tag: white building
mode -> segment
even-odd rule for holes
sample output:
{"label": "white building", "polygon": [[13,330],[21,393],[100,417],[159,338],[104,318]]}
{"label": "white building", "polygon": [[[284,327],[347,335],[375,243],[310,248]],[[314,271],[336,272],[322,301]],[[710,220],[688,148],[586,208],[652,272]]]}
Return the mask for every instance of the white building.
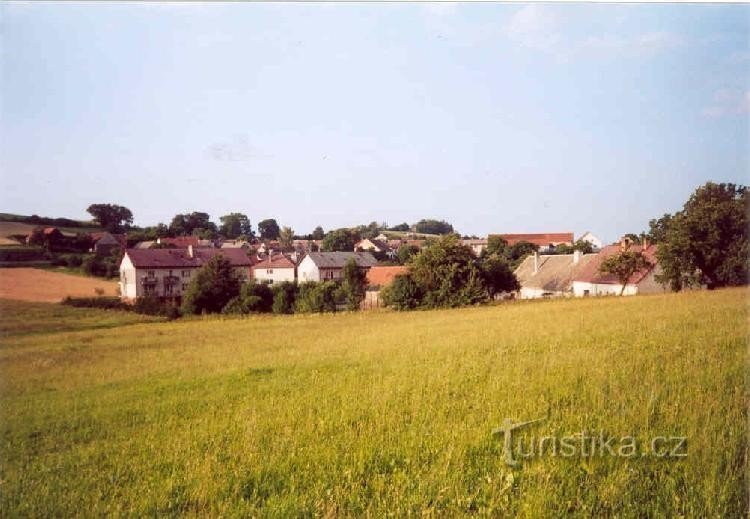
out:
{"label": "white building", "polygon": [[603,244],[602,240],[597,237],[590,232],[586,231],[581,237],[579,237],[578,241],[582,241],[587,242],[591,244],[593,249],[597,251],[603,248]]}
{"label": "white building", "polygon": [[377,261],[371,253],[367,252],[311,252],[306,254],[297,267],[297,277],[299,282],[337,280],[342,279],[342,272],[343,268],[349,260],[354,259],[358,267],[367,271],[370,267],[377,265]]}
{"label": "white building", "polygon": [[[647,243],[643,245],[633,245],[628,247],[624,244],[619,244],[606,246],[595,256],[595,260],[591,262],[573,278],[573,292],[576,297],[613,295],[630,295],[654,293],[662,293],[667,290],[654,278],[661,272],[655,256],[656,246]],[[620,253],[625,250],[636,252],[641,252],[653,264],[650,268],[634,273],[627,282],[624,288],[616,276],[599,272],[600,266],[605,259]]]}
{"label": "white building", "polygon": [[220,255],[228,259],[240,277],[249,280],[252,261],[242,249],[196,249],[189,246],[181,249],[127,249],[120,264],[120,285],[121,297],[125,300],[133,300],[138,297],[153,296],[163,299],[180,299],[187,289],[194,272],[215,256]]}
{"label": "white building", "polygon": [[264,282],[270,284],[285,282],[294,282],[296,270],[295,265],[290,259],[280,253],[279,255],[269,256],[252,266],[252,277],[258,282]]}
{"label": "white building", "polygon": [[520,299],[530,299],[548,297],[573,296],[573,279],[583,268],[594,260],[597,254],[584,254],[577,250],[573,254],[562,255],[543,255],[537,253],[527,256],[514,272],[521,287],[519,293]]}

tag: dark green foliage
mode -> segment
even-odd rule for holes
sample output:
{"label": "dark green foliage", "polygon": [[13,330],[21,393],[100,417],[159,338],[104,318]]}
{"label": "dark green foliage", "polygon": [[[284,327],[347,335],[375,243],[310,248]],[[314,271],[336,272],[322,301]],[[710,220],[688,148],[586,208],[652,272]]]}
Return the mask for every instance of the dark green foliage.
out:
{"label": "dark green foliage", "polygon": [[337,296],[339,292],[339,285],[333,281],[326,281],[320,283],[312,282],[308,282],[300,284],[297,298],[295,302],[295,312],[302,313],[312,313],[335,312],[337,307]]}
{"label": "dark green foliage", "polygon": [[692,285],[704,285],[709,289],[748,284],[748,255],[750,251],[748,239],[748,187],[727,183],[718,184],[709,182],[697,189],[679,212],[652,221],[650,235],[660,243],[656,253],[662,272],[657,278],[661,283],[669,284],[674,291]]}
{"label": "dark green foliage", "polygon": [[493,235],[488,238],[488,245],[482,255],[483,257],[488,256],[495,255],[506,260],[511,270],[517,268],[526,256],[535,252],[540,248],[536,245],[526,241],[520,241],[510,246],[505,239],[498,235]]}
{"label": "dark green foliage", "polygon": [[381,231],[384,226],[373,221],[366,225],[360,225],[355,228],[354,231],[359,237],[361,239],[367,238],[370,239],[376,237]]}
{"label": "dark green foliage", "polygon": [[119,274],[119,266],[121,258],[121,252],[119,248],[115,248],[110,254],[105,256],[90,254],[82,256],[81,269],[87,274],[94,276],[109,278],[117,277]]}
{"label": "dark green foliage", "polygon": [[268,240],[274,240],[278,238],[280,234],[280,228],[278,224],[275,219],[266,219],[258,222],[258,231],[261,239]]}
{"label": "dark green foliage", "polygon": [[184,296],[182,306],[184,314],[219,313],[227,304],[231,300],[240,294],[240,279],[229,261],[224,257],[217,255],[209,260],[205,265],[198,270],[191,281],[187,291]]}
{"label": "dark green foliage", "polygon": [[168,302],[162,301],[153,296],[143,296],[136,299],[132,307],[133,311],[140,314],[166,317],[171,320],[180,317],[181,313],[179,308],[172,302]]}
{"label": "dark green foliage", "polygon": [[76,227],[91,227],[93,222],[86,222],[74,220],[66,218],[61,218],[41,217],[35,214],[30,216],[17,215],[6,213],[0,213],[0,220],[8,222],[15,222],[26,223],[34,225],[39,225],[61,227],[71,228]]}
{"label": "dark green foliage", "polygon": [[399,224],[388,229],[388,230],[395,231],[406,232],[410,230],[410,228],[409,224],[405,223]]}
{"label": "dark green foliage", "polygon": [[210,217],[207,213],[201,212],[193,212],[188,214],[177,214],[172,220],[169,226],[169,231],[170,235],[175,236],[200,235],[200,233],[208,233],[213,237],[218,230],[215,224],[210,221]]}
{"label": "dark green foliage", "polygon": [[397,260],[399,264],[404,265],[408,264],[412,257],[419,253],[420,248],[414,245],[405,244],[399,247],[397,253]]}
{"label": "dark green foliage", "polygon": [[42,247],[34,246],[23,247],[19,246],[15,246],[11,247],[0,247],[0,262],[15,262],[38,261],[42,261],[48,259],[48,255]]}
{"label": "dark green foliage", "polygon": [[510,292],[520,289],[520,286],[506,259],[496,254],[486,256],[481,260],[480,265],[484,282],[488,295],[492,299],[497,294],[504,292]]}
{"label": "dark green foliage", "polygon": [[225,237],[229,239],[235,239],[242,235],[248,236],[252,236],[252,228],[250,220],[245,214],[239,213],[232,213],[220,217],[221,224],[218,231]]}
{"label": "dark green foliage", "polygon": [[432,219],[423,219],[415,224],[415,232],[426,234],[437,234],[441,235],[450,234],[454,232],[453,226],[445,221]]}
{"label": "dark green foliage", "polygon": [[273,286],[273,299],[272,310],[274,314],[290,314],[294,312],[294,308],[297,295],[297,286],[295,283],[287,282],[283,282]]}
{"label": "dark green foliage", "polygon": [[410,272],[414,280],[421,288],[424,294],[423,305],[430,307],[454,307],[477,303],[486,299],[487,293],[482,274],[480,270],[476,265],[476,259],[470,248],[462,245],[456,235],[446,235],[433,242],[412,259],[410,266]]}
{"label": "dark green foliage", "polygon": [[593,246],[590,242],[579,240],[572,245],[561,244],[557,246],[551,251],[547,253],[550,254],[561,255],[566,254],[572,254],[576,251],[580,251],[581,253],[588,254],[593,252]]}
{"label": "dark green foliage", "polygon": [[113,204],[92,204],[87,208],[87,212],[91,214],[99,225],[106,230],[110,232],[120,232],[127,229],[133,222],[133,214],[128,208]]}
{"label": "dark green foliage", "polygon": [[132,247],[137,243],[143,241],[153,241],[158,238],[171,236],[169,227],[163,223],[160,223],[155,226],[146,227],[142,229],[132,230],[127,233],[127,243],[128,247]]}
{"label": "dark green foliage", "polygon": [[419,285],[413,279],[410,275],[400,275],[395,277],[392,283],[381,291],[381,297],[385,306],[391,307],[397,310],[411,310],[421,306],[423,298],[423,293]]}
{"label": "dark green foliage", "polygon": [[350,259],[345,265],[342,272],[342,279],[340,287],[342,298],[345,302],[347,309],[352,311],[359,310],[362,302],[364,300],[367,283],[365,271],[359,268],[354,259]]}
{"label": "dark green foliage", "polygon": [[311,235],[311,239],[316,240],[321,240],[325,237],[325,233],[322,227],[321,226],[317,226],[313,231]]}
{"label": "dark green foliage", "polygon": [[355,231],[346,228],[342,228],[331,231],[326,235],[321,244],[321,250],[327,252],[343,251],[350,252],[354,250],[355,244],[359,241],[360,237]]}
{"label": "dark green foliage", "polygon": [[267,313],[271,311],[274,297],[271,288],[266,283],[251,283],[242,284],[239,295],[228,302],[222,310],[222,313],[244,314],[253,313]]}

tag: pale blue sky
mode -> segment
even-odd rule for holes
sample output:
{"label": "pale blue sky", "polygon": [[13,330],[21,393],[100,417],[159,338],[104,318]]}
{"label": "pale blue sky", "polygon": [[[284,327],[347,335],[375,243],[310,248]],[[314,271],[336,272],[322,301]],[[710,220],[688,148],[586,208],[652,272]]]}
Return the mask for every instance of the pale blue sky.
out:
{"label": "pale blue sky", "polygon": [[446,4],[48,4],[5,3],[0,6],[2,55],[0,138],[0,211],[82,218],[89,203],[112,202],[132,208],[138,225],[168,222],[175,213],[202,210],[215,218],[232,211],[248,213],[253,223],[270,216],[302,233],[377,220],[394,224],[426,217],[445,218],[463,233],[558,231],[592,231],[606,240],[645,229],[649,219],[679,209],[694,188],[708,180],[748,183],[750,84],[750,5]]}

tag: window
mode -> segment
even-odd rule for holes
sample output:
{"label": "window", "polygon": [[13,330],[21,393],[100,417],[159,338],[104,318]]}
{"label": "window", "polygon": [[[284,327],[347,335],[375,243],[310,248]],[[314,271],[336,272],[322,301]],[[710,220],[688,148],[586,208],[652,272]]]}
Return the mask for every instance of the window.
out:
{"label": "window", "polygon": [[273,274],[273,269],[267,269],[267,274]]}
{"label": "window", "polygon": [[153,285],[144,285],[144,293],[147,295],[153,295],[155,292],[155,286]]}
{"label": "window", "polygon": [[171,270],[170,269],[168,274],[171,278],[173,275],[173,271]]}
{"label": "window", "polygon": [[183,283],[182,286],[182,290],[183,292],[187,291],[189,285],[187,284],[189,283]]}
{"label": "window", "polygon": [[584,296],[589,296],[590,294],[590,290],[584,290],[583,293]]}
{"label": "window", "polygon": [[190,276],[190,271],[188,270],[182,270],[182,277],[185,278],[189,278]]}
{"label": "window", "polygon": [[151,278],[156,276],[153,270],[149,270],[148,272],[147,270],[147,277]]}

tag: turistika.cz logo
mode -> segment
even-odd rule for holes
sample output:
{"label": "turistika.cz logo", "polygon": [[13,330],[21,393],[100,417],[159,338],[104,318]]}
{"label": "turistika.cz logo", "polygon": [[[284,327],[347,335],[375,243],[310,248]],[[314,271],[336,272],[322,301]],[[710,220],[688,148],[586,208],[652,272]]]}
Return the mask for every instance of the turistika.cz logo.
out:
{"label": "turistika.cz logo", "polygon": [[565,436],[531,436],[525,438],[518,430],[545,420],[544,418],[515,423],[511,419],[505,418],[500,427],[493,430],[493,435],[503,435],[503,458],[506,464],[512,467],[520,466],[519,458],[526,459],[543,456],[576,457],[602,457],[607,456],[627,458],[644,457],[648,456],[660,458],[687,458],[687,437],[679,436],[655,436],[646,442],[640,442],[633,436],[613,436],[601,431],[597,433],[583,432]]}

